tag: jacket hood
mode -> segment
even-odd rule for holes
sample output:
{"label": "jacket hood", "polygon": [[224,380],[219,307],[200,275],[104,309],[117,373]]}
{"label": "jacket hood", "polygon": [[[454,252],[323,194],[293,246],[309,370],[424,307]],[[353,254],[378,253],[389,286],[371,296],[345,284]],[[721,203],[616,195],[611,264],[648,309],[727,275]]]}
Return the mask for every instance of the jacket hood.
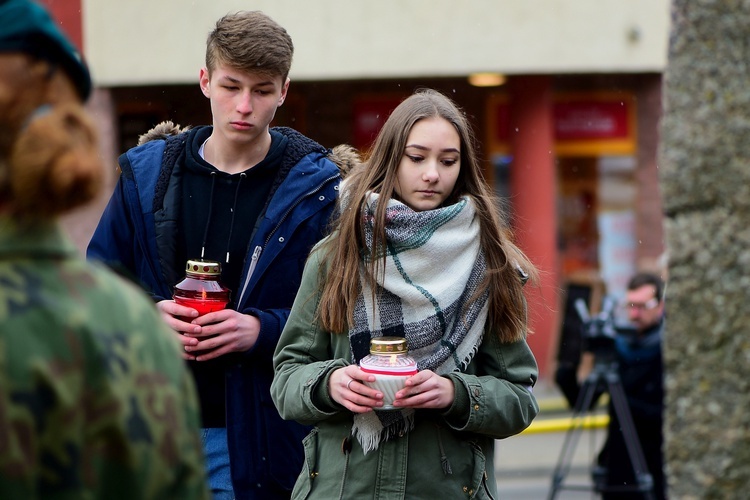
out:
{"label": "jacket hood", "polygon": [[358,151],[352,146],[345,144],[341,144],[332,149],[328,156],[331,161],[339,168],[342,178],[345,178],[350,171],[356,166],[361,163],[361,157]]}
{"label": "jacket hood", "polygon": [[[358,151],[354,147],[347,144],[341,144],[328,151],[327,157],[337,166],[343,179],[357,164],[361,163],[361,157]],[[191,129],[190,125],[183,127],[170,121],[165,121],[158,124],[146,133],[139,136],[138,142],[138,146],[157,140],[164,140],[171,136],[176,136]]]}
{"label": "jacket hood", "polygon": [[147,132],[139,136],[137,145],[140,146],[148,142],[156,140],[163,140],[171,136],[179,135],[181,133],[189,130],[191,126],[182,127],[170,121],[165,121],[158,124]]}

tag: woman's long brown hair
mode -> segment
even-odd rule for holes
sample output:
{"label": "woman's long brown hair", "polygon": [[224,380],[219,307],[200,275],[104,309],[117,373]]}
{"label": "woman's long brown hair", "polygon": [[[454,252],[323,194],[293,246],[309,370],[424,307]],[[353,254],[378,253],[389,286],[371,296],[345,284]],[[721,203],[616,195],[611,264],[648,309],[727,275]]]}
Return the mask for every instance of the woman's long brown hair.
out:
{"label": "woman's long brown hair", "polygon": [[[460,172],[453,191],[445,201],[445,205],[456,203],[461,196],[468,195],[474,202],[480,223],[480,243],[487,262],[485,278],[477,294],[489,292],[489,306],[488,328],[504,343],[524,338],[526,334],[526,311],[520,268],[535,282],[538,276],[533,265],[513,242],[510,229],[500,216],[500,206],[484,178],[476,152],[472,130],[463,112],[448,98],[434,90],[426,89],[417,92],[402,102],[390,115],[377,137],[365,162],[354,169],[344,182],[339,203],[339,211],[332,235],[318,250],[325,253],[321,295],[318,307],[318,317],[322,327],[330,332],[345,333],[352,323],[355,304],[361,289],[361,250],[364,246],[362,211],[369,192],[379,193],[382,200],[394,197],[397,169],[403,156],[409,134],[414,124],[423,119],[437,117],[445,119],[455,127],[460,139]],[[374,218],[373,246],[376,255],[384,255],[385,237],[385,203],[378,203]],[[384,271],[382,259],[371,259],[364,274],[371,290],[375,290],[375,278]]]}

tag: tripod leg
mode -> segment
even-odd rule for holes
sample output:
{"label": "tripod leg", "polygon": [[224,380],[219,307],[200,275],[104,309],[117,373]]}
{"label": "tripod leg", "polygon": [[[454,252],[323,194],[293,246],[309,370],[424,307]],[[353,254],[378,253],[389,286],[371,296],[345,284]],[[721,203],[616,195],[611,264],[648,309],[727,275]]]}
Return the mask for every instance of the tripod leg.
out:
{"label": "tripod leg", "polygon": [[644,493],[645,498],[651,500],[655,499],[653,479],[647,468],[645,457],[642,450],[636,428],[635,428],[625,394],[618,375],[615,373],[607,376],[607,384],[613,407],[617,416],[620,425],[623,438],[635,476],[637,484],[637,490]]}
{"label": "tripod leg", "polygon": [[601,382],[600,377],[598,373],[592,373],[584,382],[572,413],[572,424],[571,428],[567,430],[559,458],[553,473],[552,482],[548,500],[554,500],[559,489],[561,489],[565,478],[570,470],[572,459],[578,440],[583,429],[583,424],[580,416],[585,412],[589,410],[594,397]]}

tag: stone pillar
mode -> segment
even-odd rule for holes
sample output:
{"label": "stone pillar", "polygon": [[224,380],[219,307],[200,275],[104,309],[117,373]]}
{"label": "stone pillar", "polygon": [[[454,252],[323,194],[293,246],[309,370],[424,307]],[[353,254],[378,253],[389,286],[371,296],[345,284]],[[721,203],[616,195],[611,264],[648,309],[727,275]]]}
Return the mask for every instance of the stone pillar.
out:
{"label": "stone pillar", "polygon": [[674,0],[668,67],[665,75],[664,114],[661,128],[660,173],[664,201],[667,247],[670,256],[665,353],[667,399],[666,406],[665,443],[670,499],[747,498],[750,487],[750,248],[750,46],[749,42],[750,10],[747,0],[706,1]]}

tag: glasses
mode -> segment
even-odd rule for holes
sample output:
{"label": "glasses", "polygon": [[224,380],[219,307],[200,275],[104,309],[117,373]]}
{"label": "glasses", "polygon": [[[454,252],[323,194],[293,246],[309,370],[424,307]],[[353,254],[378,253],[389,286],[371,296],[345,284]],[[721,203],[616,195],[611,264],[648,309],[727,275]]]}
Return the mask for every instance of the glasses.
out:
{"label": "glasses", "polygon": [[659,301],[655,298],[653,298],[643,303],[639,303],[631,302],[626,304],[626,308],[632,310],[645,311],[649,311],[655,309],[659,305]]}

